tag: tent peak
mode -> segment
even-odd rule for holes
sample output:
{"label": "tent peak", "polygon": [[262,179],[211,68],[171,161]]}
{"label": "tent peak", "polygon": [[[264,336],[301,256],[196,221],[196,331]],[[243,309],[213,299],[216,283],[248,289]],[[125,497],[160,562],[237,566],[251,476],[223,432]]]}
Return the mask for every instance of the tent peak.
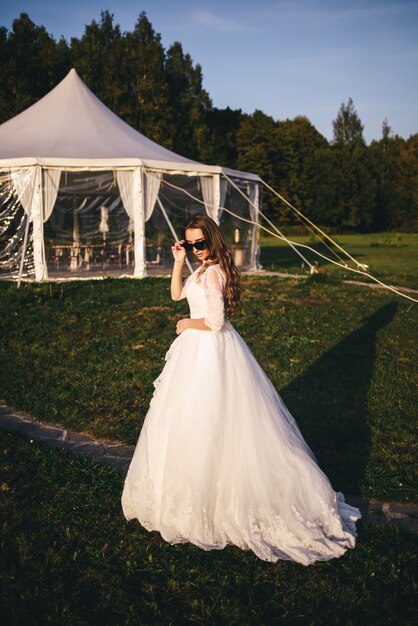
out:
{"label": "tent peak", "polygon": [[196,162],[173,152],[161,146],[130,126],[109,109],[87,86],[80,77],[74,67],[49,93],[25,110],[0,126],[0,159],[33,158],[92,159],[121,159],[131,158],[181,164],[196,164]]}
{"label": "tent peak", "polygon": [[[152,168],[174,171],[201,172],[210,174],[230,173],[225,168],[205,165],[177,154],[151,140],[126,123],[108,108],[87,86],[73,67],[62,80],[47,94],[27,109],[0,125],[0,168],[38,164],[55,167],[70,167],[99,169],[143,165]],[[232,174],[254,180],[259,177],[245,173],[232,172]]]}

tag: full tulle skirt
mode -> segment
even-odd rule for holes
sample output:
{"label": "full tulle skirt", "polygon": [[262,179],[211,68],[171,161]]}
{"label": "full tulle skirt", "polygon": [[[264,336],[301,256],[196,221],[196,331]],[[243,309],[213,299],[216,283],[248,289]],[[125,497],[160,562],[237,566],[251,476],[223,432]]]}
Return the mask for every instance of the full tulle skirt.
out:
{"label": "full tulle skirt", "polygon": [[175,339],[165,357],[165,366],[154,384],[155,390],[126,478],[122,496],[122,508],[126,519],[137,519],[146,529],[159,531],[164,539],[171,543],[190,542],[205,550],[221,549],[230,544],[252,551],[261,559],[268,561],[293,560],[305,565],[339,556],[355,545],[356,533],[355,523],[361,516],[358,509],[345,503],[343,495],[334,491],[327,477],[318,466],[312,452],[304,440],[294,419],[245,342],[230,323],[226,322],[220,333],[187,329]]}

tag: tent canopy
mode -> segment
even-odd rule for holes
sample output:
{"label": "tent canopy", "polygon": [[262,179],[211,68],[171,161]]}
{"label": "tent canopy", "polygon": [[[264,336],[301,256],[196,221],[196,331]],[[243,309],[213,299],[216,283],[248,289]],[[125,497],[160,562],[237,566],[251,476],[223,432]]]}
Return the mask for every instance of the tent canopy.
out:
{"label": "tent canopy", "polygon": [[[219,224],[226,201],[238,213],[247,215],[245,245],[250,257],[250,265],[255,268],[258,245],[256,238],[260,178],[254,174],[199,163],[164,148],[129,126],[102,103],[81,80],[73,68],[54,89],[32,106],[0,126],[0,216],[8,228],[1,232],[0,267],[16,268],[19,262],[19,279],[27,264],[29,245],[31,264],[37,281],[47,279],[51,254],[62,248],[71,249],[71,263],[78,269],[82,260],[87,268],[91,246],[97,247],[97,228],[100,232],[99,238],[106,242],[111,223],[118,246],[133,246],[134,277],[146,276],[146,222],[149,235],[155,205],[159,207],[174,237],[175,233],[170,217],[177,210],[181,216],[203,209]],[[72,219],[72,228],[68,233],[68,213]],[[188,200],[183,203],[174,195],[178,193]],[[87,252],[80,257],[82,247]],[[236,212],[234,219],[242,219]],[[99,229],[98,212],[101,216]]]}
{"label": "tent canopy", "polygon": [[32,106],[0,126],[0,168],[23,167],[38,165],[45,167],[100,169],[107,169],[115,167],[136,167],[140,166],[157,169],[195,173],[220,174],[224,172],[230,175],[255,181],[260,179],[256,175],[215,166],[204,165],[175,153],[159,145],[131,127],[122,120],[100,101],[83,82],[73,68],[64,79],[51,91]]}

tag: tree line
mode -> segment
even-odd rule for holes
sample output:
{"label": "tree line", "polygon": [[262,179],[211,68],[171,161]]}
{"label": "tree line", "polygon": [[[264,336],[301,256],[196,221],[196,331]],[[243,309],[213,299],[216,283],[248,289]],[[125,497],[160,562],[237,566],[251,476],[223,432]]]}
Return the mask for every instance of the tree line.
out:
{"label": "tree line", "polygon": [[[221,109],[214,107],[209,94],[203,87],[202,69],[177,41],[166,50],[146,14],[142,11],[132,32],[122,32],[108,11],[103,11],[99,20],[86,25],[82,37],[56,41],[43,27],[35,25],[25,13],[13,21],[12,31],[0,26],[0,123],[10,119],[45,95],[74,67],[88,86],[106,105],[126,122],[153,140],[178,153],[202,162],[255,172],[316,223],[342,231],[365,232],[387,230],[410,231],[418,229],[418,133],[406,139],[393,134],[386,119],[382,125],[382,138],[367,145],[363,135],[363,126],[351,99],[342,104],[333,125],[333,140],[329,141],[317,131],[306,116],[298,116],[291,120],[276,120],[259,110],[251,114],[229,108]],[[267,195],[264,207],[269,216],[280,223],[294,224],[295,218],[275,197]]]}

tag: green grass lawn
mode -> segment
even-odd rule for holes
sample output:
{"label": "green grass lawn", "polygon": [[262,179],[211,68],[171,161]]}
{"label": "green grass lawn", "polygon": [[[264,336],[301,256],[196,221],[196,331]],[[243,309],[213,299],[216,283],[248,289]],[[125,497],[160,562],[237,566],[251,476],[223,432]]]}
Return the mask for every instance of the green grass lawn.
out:
{"label": "green grass lawn", "polygon": [[[371,234],[345,234],[331,235],[333,239],[358,261],[369,265],[368,272],[387,284],[405,286],[418,290],[418,234],[400,233],[375,233]],[[263,268],[292,273],[305,273],[309,269],[307,265],[302,266],[303,261],[287,243],[271,236],[262,234],[260,238],[261,250],[260,260]],[[367,277],[340,268],[325,261],[313,253],[303,248],[297,248],[312,263],[317,261],[319,270],[327,275],[354,280],[369,281]],[[308,245],[328,256],[330,252],[312,235],[291,235],[283,228],[284,234],[293,241]],[[353,268],[357,266],[352,262],[348,261]]]}
{"label": "green grass lawn", "polygon": [[[194,624],[223,625],[411,625],[417,622],[412,601],[417,586],[413,568],[418,538],[393,527],[358,524],[358,545],[341,558],[307,567],[288,562],[266,563],[232,545],[222,551],[205,552],[190,544],[170,546],[156,533],[147,533],[136,521],[125,522],[120,505],[123,476],[88,459],[75,458],[59,450],[0,431],[1,458],[0,541],[1,611],[3,624],[20,626],[54,624],[73,626],[172,625]],[[304,281],[265,277],[245,277],[245,311],[232,320],[287,404],[336,491],[401,501],[416,500],[414,433],[416,410],[415,362],[417,306],[387,292],[346,285],[324,273]],[[165,353],[175,336],[175,322],[188,313],[187,303],[170,301],[168,279],[147,279],[141,281],[117,280],[17,286],[0,281],[0,398],[41,418],[101,438],[135,444],[153,392],[153,382],[163,367]],[[412,254],[404,259],[405,275],[412,275]]]}
{"label": "green grass lawn", "polygon": [[338,559],[309,566],[280,561],[274,564],[261,561],[253,554],[228,545],[225,550],[206,552],[190,544],[171,546],[160,539],[159,534],[146,532],[136,521],[125,522],[119,502],[124,479],[117,472],[87,459],[74,458],[59,450],[0,431],[1,458],[0,501],[1,526],[0,543],[1,607],[2,623],[8,626],[43,626],[47,624],[66,626],[123,626],[203,624],[216,626],[275,625],[411,626],[417,622],[412,599],[417,586],[413,568],[417,547],[417,537],[389,526],[370,526],[359,523],[358,545]]}
{"label": "green grass lawn", "polygon": [[[245,277],[245,310],[232,321],[278,390],[335,489],[346,493],[399,501],[412,501],[418,494],[415,467],[416,387],[414,377],[417,306],[389,293],[320,279],[287,280],[276,277]],[[153,384],[164,364],[164,356],[175,335],[176,320],[188,315],[187,303],[170,301],[168,279],[149,278],[138,282],[126,279],[39,285],[23,285],[19,291],[14,284],[0,282],[0,326],[2,338],[0,345],[0,397],[15,407],[27,410],[39,419],[59,423],[69,429],[134,445],[137,440],[153,390]]]}

